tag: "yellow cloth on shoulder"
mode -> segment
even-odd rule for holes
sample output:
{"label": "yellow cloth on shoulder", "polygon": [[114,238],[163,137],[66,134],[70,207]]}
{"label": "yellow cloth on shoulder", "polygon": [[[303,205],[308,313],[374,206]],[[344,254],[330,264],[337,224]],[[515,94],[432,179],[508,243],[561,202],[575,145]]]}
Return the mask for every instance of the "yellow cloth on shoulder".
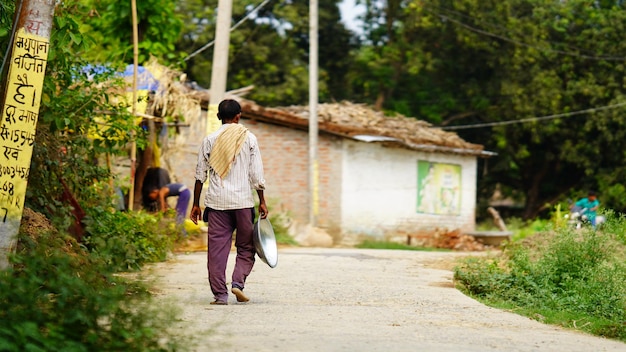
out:
{"label": "yellow cloth on shoulder", "polygon": [[218,136],[210,154],[209,160],[209,164],[218,175],[223,179],[227,176],[231,168],[233,162],[235,158],[239,153],[246,139],[248,131],[245,127],[239,124],[232,123],[227,125],[227,128]]}

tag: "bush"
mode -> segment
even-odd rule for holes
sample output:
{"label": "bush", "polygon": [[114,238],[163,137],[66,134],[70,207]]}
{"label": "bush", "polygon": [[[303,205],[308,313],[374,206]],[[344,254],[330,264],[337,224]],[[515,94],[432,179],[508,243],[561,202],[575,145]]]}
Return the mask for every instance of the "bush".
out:
{"label": "bush", "polygon": [[532,317],[537,312],[549,322],[576,327],[575,321],[587,321],[583,329],[600,335],[626,341],[626,264],[625,245],[623,239],[626,227],[623,217],[611,218],[602,231],[585,230],[577,231],[563,227],[556,232],[539,234],[508,245],[499,257],[487,259],[483,258],[468,260],[462,266],[455,268],[454,278],[466,292],[493,305],[514,306]]}
{"label": "bush", "polygon": [[0,350],[5,351],[171,351],[185,349],[184,345],[168,329],[168,324],[173,318],[174,313],[152,304],[146,288],[137,283],[130,283],[111,273],[107,265],[99,258],[90,255],[71,239],[48,231],[37,238],[33,238],[20,234],[19,240],[21,246],[17,254],[12,257],[14,268],[0,272]]}
{"label": "bush", "polygon": [[365,240],[360,243],[356,245],[356,248],[371,249],[386,249],[401,250],[424,251],[450,251],[447,249],[436,248],[424,247],[420,247],[412,245],[407,245],[407,244],[389,241],[375,240]]}
{"label": "bush", "polygon": [[277,244],[288,245],[298,245],[294,238],[289,235],[287,225],[286,227],[287,219],[288,215],[284,213],[270,211],[268,218],[272,225],[276,239]]}
{"label": "bush", "polygon": [[[520,240],[539,232],[550,231],[555,225],[553,221],[544,219],[537,219],[530,221],[515,217],[506,219],[506,224],[507,230],[512,232],[512,241]],[[492,221],[484,221],[476,225],[476,230],[489,231],[499,231],[499,230]]]}
{"label": "bush", "polygon": [[84,221],[87,233],[84,239],[86,247],[93,253],[98,255],[113,270],[121,271],[141,269],[143,264],[164,261],[171,251],[177,239],[175,230],[167,225],[167,220],[163,219],[160,214],[149,214],[142,212],[131,213],[106,211],[98,207],[86,209],[87,215]]}

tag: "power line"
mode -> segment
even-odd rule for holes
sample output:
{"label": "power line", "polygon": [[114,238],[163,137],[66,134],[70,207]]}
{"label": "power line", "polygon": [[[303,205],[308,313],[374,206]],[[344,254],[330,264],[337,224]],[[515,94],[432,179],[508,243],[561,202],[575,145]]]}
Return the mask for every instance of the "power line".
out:
{"label": "power line", "polygon": [[[264,1],[251,11],[238,22],[233,26],[230,28],[230,32],[231,32],[241,25],[255,13],[269,2],[271,0],[264,0]],[[184,61],[187,61],[198,54],[212,46],[215,42],[215,40],[213,40],[208,43],[185,58],[184,57]]]}
{"label": "power line", "polygon": [[508,125],[531,122],[540,121],[550,120],[559,118],[596,112],[606,110],[614,109],[626,105],[626,101],[622,103],[620,103],[601,107],[582,110],[539,117],[533,117],[525,118],[517,120],[512,120],[496,122],[454,126],[438,127],[444,130],[456,130],[489,127]]}
{"label": "power line", "polygon": [[622,61],[626,60],[626,57],[610,56],[597,56],[581,54],[575,52],[546,48],[540,48],[527,43],[523,42],[496,34],[477,28],[471,26],[467,24],[440,13],[429,10],[426,10],[438,16],[443,20],[447,20],[467,29],[474,32],[506,41],[514,44],[531,48],[541,51],[571,56],[590,60],[607,61]]}
{"label": "power line", "polygon": [[[483,26],[485,25],[504,31],[508,31],[508,29],[502,26],[495,24],[491,22],[487,22],[483,20],[480,20],[473,16],[465,14],[461,12],[443,6],[425,5],[430,7],[446,12],[460,16],[473,21],[479,21]],[[546,40],[548,43],[560,45],[567,46],[569,50],[577,50],[580,52],[592,52],[592,51],[584,49],[579,48],[566,43],[555,41],[550,40]]]}

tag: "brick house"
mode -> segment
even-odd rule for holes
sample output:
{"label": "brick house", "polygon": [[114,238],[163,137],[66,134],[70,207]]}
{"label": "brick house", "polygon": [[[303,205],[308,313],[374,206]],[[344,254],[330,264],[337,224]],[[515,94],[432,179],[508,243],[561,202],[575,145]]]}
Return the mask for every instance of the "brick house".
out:
{"label": "brick house", "polygon": [[[326,230],[333,238],[335,244],[354,243],[363,238],[380,239],[406,238],[407,234],[438,228],[457,229],[466,232],[474,230],[475,224],[477,158],[490,156],[482,146],[466,142],[455,134],[431,127],[425,122],[401,116],[387,117],[364,106],[345,102],[336,104],[319,104],[318,109],[319,133],[318,141],[319,183],[317,226]],[[238,98],[243,106],[242,124],[258,137],[264,163],[267,187],[266,196],[273,211],[287,212],[291,218],[300,223],[307,223],[309,216],[308,173],[309,145],[307,107],[264,108],[250,101]],[[204,115],[189,123],[191,128],[183,130],[168,147],[166,166],[171,170],[176,170],[174,178],[193,186],[197,150],[205,130],[206,119]]]}

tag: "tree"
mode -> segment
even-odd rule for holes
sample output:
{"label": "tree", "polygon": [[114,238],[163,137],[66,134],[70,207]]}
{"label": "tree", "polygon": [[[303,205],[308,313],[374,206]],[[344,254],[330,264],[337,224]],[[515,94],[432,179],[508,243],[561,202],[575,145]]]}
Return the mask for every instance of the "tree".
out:
{"label": "tree", "polygon": [[[120,88],[114,82],[113,72],[103,71],[97,73],[88,69],[88,63],[84,58],[86,53],[94,50],[96,44],[87,33],[83,32],[82,21],[90,11],[78,1],[66,1],[56,9],[48,59],[42,102],[39,117],[26,197],[26,206],[48,215],[61,228],[65,229],[85,215],[80,208],[86,204],[93,206],[110,204],[111,194],[95,187],[99,180],[108,180],[111,176],[111,170],[97,160],[103,155],[123,153],[130,136],[130,131],[136,129],[141,144],[141,133],[126,108],[115,103]],[[0,42],[7,46],[11,23],[2,22]],[[101,111],[110,111],[110,115],[104,115]],[[107,189],[107,182],[99,185]]]}
{"label": "tree", "polygon": [[[130,1],[121,2],[110,0],[90,0],[87,5],[90,10],[89,17],[84,18],[84,27],[89,31],[100,46],[99,50],[94,50],[86,55],[92,61],[109,65],[113,63],[122,64],[129,64],[133,62],[133,34],[131,5]],[[175,49],[174,43],[179,39],[183,23],[175,13],[176,2],[171,1],[146,0],[137,2],[139,63],[143,66],[154,56],[160,64],[179,64],[182,53],[178,53]],[[134,206],[140,204],[141,187],[145,176],[149,167],[153,166],[152,142],[145,149],[139,150],[134,182]],[[155,125],[153,120],[148,120],[147,125],[151,140],[155,139]]]}
{"label": "tree", "polygon": [[[255,86],[249,97],[263,105],[286,105],[307,103],[308,96],[308,1],[299,0],[280,3],[271,1],[263,7],[231,33],[231,49],[229,57],[228,89],[235,89],[251,85]],[[320,42],[326,44],[320,47],[319,57],[320,67],[320,99],[324,100],[345,98],[347,92],[345,75],[350,59],[350,33],[340,21],[337,0],[323,0],[320,4]],[[188,25],[183,29],[182,39],[177,46],[180,50],[191,54],[213,39],[215,28],[215,17],[212,10],[198,12],[197,9],[213,9],[218,1],[187,0],[181,3],[177,11]],[[202,86],[209,87],[212,52],[212,48],[203,51],[187,61],[187,72],[191,80],[195,80]],[[233,25],[243,19],[254,7],[235,3],[233,7]]]}
{"label": "tree", "polygon": [[[84,17],[81,22],[85,25],[84,31],[89,32],[94,39],[99,44],[99,48],[86,53],[87,58],[99,63],[122,62],[133,63],[132,19],[131,6],[131,1],[101,0],[88,0],[85,5],[89,9],[88,16]],[[139,63],[144,63],[152,56],[157,57],[162,64],[179,64],[180,55],[176,52],[174,44],[178,39],[183,24],[179,17],[175,15],[176,1],[143,0],[137,2],[138,29],[139,39]]]}
{"label": "tree", "polygon": [[[515,120],[522,117],[551,115],[555,113],[581,110],[612,105],[623,101],[623,88],[619,82],[624,73],[623,61],[617,65],[608,57],[616,58],[626,51],[623,45],[619,45],[625,12],[619,8],[600,8],[583,1],[570,1],[563,3],[548,1],[510,1],[509,13],[499,13],[505,19],[508,42],[498,37],[499,44],[508,48],[508,54],[501,55],[498,72],[501,102],[499,106],[485,113],[482,121]],[[491,144],[501,155],[493,165],[491,179],[507,185],[512,189],[522,190],[525,201],[524,218],[534,217],[544,208],[570,192],[571,188],[598,188],[598,176],[623,168],[623,152],[605,152],[609,150],[622,150],[623,123],[618,110],[608,110],[590,114],[493,128]],[[626,202],[610,204],[622,210]]]}
{"label": "tree", "polygon": [[[623,123],[620,114],[624,109],[602,109],[623,102],[624,89],[622,84],[626,47],[621,39],[626,13],[622,2],[608,2],[533,0],[477,1],[424,0],[408,2],[369,3],[368,18],[371,24],[365,33],[369,41],[358,52],[358,72],[352,74],[354,85],[365,88],[355,95],[384,108],[427,119],[444,127],[494,122],[494,126],[457,131],[467,140],[484,144],[487,149],[497,151],[499,155],[488,162],[487,173],[479,182],[486,197],[497,183],[507,194],[525,200],[524,218],[534,217],[544,208],[568,195],[572,188],[594,188],[611,194],[611,207],[626,209],[626,202],[617,200],[624,191],[610,183],[623,174]],[[496,125],[500,122],[585,110],[595,107],[602,108],[592,114],[582,114],[509,125]]]}

